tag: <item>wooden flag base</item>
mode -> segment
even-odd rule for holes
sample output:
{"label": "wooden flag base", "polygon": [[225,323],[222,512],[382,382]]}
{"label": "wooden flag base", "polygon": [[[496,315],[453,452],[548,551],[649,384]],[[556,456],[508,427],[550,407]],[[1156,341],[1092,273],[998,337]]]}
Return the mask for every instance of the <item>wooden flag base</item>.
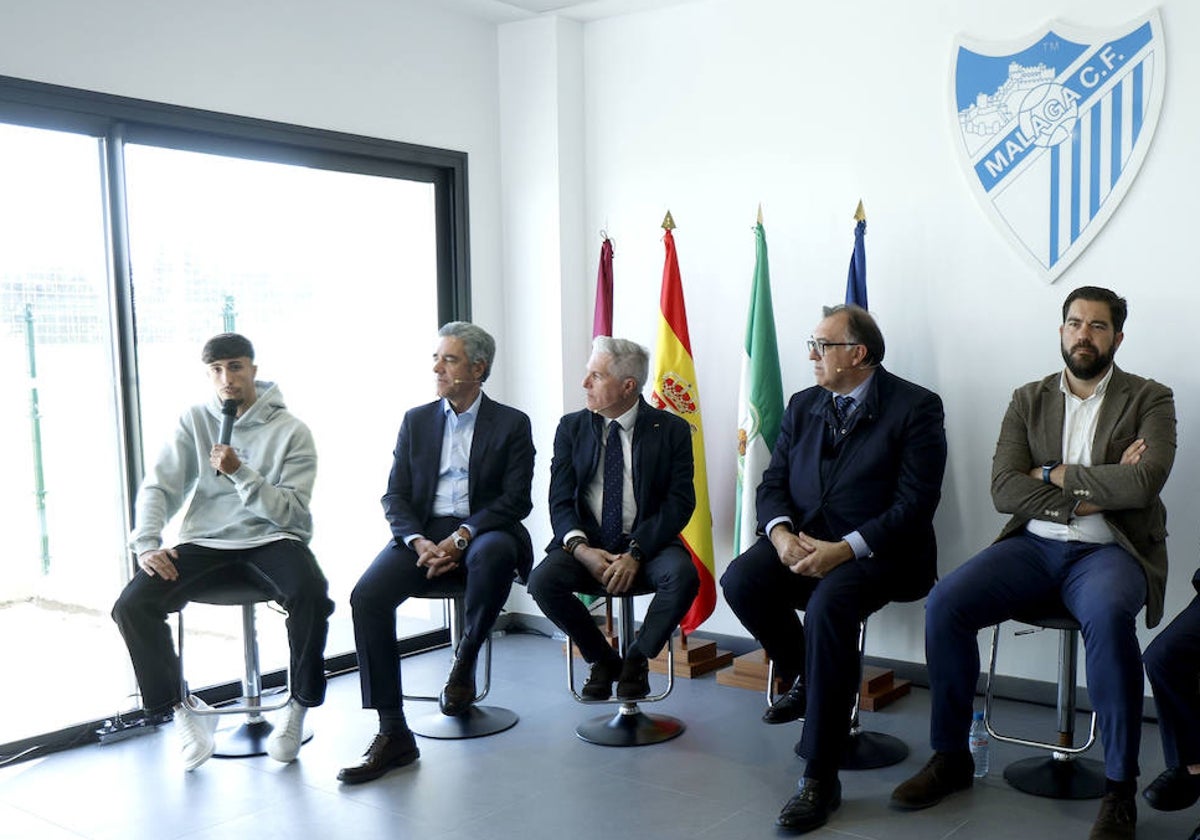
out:
{"label": "wooden flag base", "polygon": [[[670,643],[675,646],[674,661],[674,673],[676,677],[693,678],[730,665],[733,660],[733,653],[719,650],[715,641],[693,636],[675,635]],[[656,658],[649,660],[650,671],[663,674],[667,673],[667,650],[665,646]]]}
{"label": "wooden flag base", "polygon": [[[863,667],[863,677],[860,689],[860,710],[878,711],[911,691],[911,681],[895,678],[893,670],[869,665]],[[716,679],[719,684],[732,686],[762,692],[765,696],[769,666],[769,660],[762,648],[734,658],[732,668],[718,674]],[[775,689],[776,694],[787,690],[791,686],[782,686],[777,679]]]}

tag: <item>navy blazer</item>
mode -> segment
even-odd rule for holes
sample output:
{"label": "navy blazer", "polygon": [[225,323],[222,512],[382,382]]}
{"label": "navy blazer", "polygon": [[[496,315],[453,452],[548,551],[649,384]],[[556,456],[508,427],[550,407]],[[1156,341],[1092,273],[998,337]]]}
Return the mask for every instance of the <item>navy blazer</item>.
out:
{"label": "navy blazer", "polygon": [[875,565],[897,585],[895,600],[913,600],[926,594],[936,579],[936,541],[932,521],[938,503],[947,455],[942,402],[936,393],[892,375],[881,367],[874,373],[862,403],[849,419],[839,444],[833,443],[840,434],[829,391],[816,385],[791,396],[770,461],[757,492],[757,515],[760,532],[775,518],[789,516],[796,528],[820,539],[838,540],[857,529],[873,553],[863,560]]}
{"label": "navy blazer", "polygon": [[[483,393],[475,423],[468,465],[468,495],[471,514],[463,521],[473,528],[476,535],[494,530],[508,531],[516,537],[522,548],[518,562],[519,578],[523,583],[531,569],[533,557],[531,539],[521,522],[532,510],[531,491],[535,451],[532,440],[530,419],[523,412],[492,400]],[[425,532],[430,521],[437,485],[445,423],[443,400],[410,409],[405,415],[398,436],[386,492],[381,500],[387,521],[397,542],[408,536]]]}
{"label": "navy blazer", "polygon": [[[679,535],[690,519],[695,507],[694,468],[690,425],[679,416],[652,407],[639,396],[639,407],[632,437],[632,477],[637,513],[630,536],[648,556],[653,556],[668,544],[679,541]],[[550,516],[555,539],[547,546],[547,552],[562,546],[566,533],[581,529],[593,545],[599,544],[600,525],[586,503],[586,489],[599,464],[605,418],[585,408],[561,418],[555,437],[549,494]]]}

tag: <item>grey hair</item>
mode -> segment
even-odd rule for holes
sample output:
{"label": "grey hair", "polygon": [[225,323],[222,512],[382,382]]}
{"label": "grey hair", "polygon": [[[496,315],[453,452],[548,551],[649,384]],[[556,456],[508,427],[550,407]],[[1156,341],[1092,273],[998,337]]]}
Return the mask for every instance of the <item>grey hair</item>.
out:
{"label": "grey hair", "polygon": [[490,374],[495,354],[495,341],[491,335],[482,328],[468,322],[459,321],[445,323],[438,331],[438,336],[456,338],[462,341],[469,363],[474,364],[481,361],[484,365],[484,370],[480,378],[480,382],[486,381]]}
{"label": "grey hair", "polygon": [[598,336],[593,339],[593,353],[611,356],[610,373],[620,379],[630,378],[634,379],[638,392],[642,390],[648,378],[649,368],[649,353],[644,347],[633,341],[605,336]]}

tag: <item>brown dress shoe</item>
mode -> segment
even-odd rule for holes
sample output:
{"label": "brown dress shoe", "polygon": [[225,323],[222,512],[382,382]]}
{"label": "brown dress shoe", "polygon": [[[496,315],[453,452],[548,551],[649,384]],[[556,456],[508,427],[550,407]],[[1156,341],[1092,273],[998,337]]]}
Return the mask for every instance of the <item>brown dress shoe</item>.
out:
{"label": "brown dress shoe", "polygon": [[402,735],[391,735],[377,734],[367,749],[358,765],[341,769],[338,774],[338,780],[347,784],[356,784],[374,780],[385,774],[388,770],[405,766],[417,760],[420,754],[412,733],[406,729]]}
{"label": "brown dress shoe", "polygon": [[439,709],[444,715],[451,716],[463,715],[469,711],[474,702],[476,694],[475,671],[476,660],[473,658],[455,657],[446,683],[439,696]]}
{"label": "brown dress shoe", "polygon": [[1127,796],[1112,792],[1107,792],[1102,799],[1099,813],[1089,835],[1089,840],[1134,840],[1137,820],[1135,796]]}
{"label": "brown dress shoe", "polygon": [[918,810],[933,806],[952,793],[970,788],[974,780],[974,760],[968,752],[954,753],[935,752],[921,771],[895,788],[890,799],[890,806],[904,810]]}

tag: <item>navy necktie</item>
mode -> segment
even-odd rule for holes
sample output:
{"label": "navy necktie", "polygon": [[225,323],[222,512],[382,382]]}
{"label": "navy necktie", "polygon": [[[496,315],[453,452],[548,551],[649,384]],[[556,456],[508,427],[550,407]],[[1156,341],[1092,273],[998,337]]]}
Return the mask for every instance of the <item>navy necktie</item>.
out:
{"label": "navy necktie", "polygon": [[623,450],[620,435],[620,424],[611,420],[607,436],[604,461],[602,506],[601,517],[601,541],[603,550],[615,552],[619,550],[623,527],[623,506],[624,466]]}
{"label": "navy necktie", "polygon": [[844,395],[835,395],[834,398],[835,411],[839,424],[844,424],[854,407],[855,401],[852,396]]}

